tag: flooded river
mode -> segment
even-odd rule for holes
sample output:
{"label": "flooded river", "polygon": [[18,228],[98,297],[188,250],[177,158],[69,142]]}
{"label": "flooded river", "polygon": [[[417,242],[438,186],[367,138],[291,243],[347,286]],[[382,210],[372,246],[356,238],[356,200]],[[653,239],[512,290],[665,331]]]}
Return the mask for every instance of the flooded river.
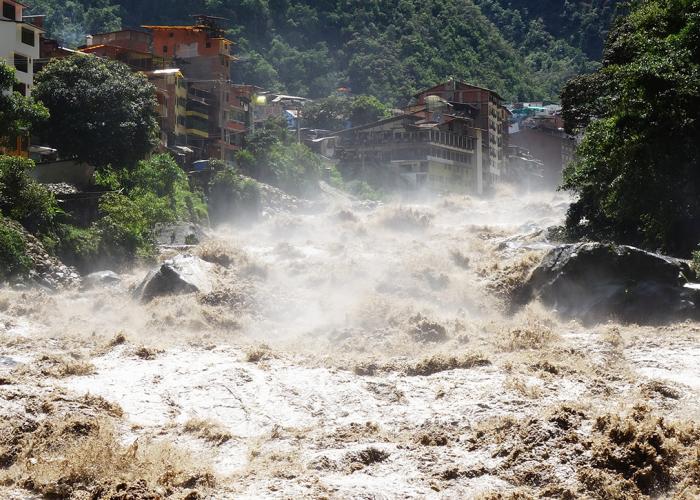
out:
{"label": "flooded river", "polygon": [[219,229],[195,248],[164,250],[163,259],[186,251],[200,258],[213,284],[211,291],[157,298],[146,304],[133,299],[132,292],[148,269],[132,269],[113,287],[55,292],[0,290],[0,412],[4,421],[0,438],[0,477],[5,497],[28,498],[41,493],[75,498],[106,497],[130,490],[132,497],[213,498],[622,498],[697,495],[700,482],[697,423],[700,418],[700,325],[689,322],[653,328],[609,323],[584,326],[534,302],[512,313],[508,296],[552,245],[547,229],[562,222],[569,200],[559,193],[521,195],[505,190],[489,200],[458,196],[378,203],[350,199],[328,189],[324,200],[302,212],[272,212],[252,227]]}

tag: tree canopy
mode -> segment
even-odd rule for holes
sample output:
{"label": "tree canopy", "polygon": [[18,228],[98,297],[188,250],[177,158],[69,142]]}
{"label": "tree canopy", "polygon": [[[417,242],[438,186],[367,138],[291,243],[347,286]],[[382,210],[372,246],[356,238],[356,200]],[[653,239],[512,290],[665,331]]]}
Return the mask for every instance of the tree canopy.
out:
{"label": "tree canopy", "polygon": [[15,69],[0,60],[0,144],[20,134],[30,130],[39,123],[46,120],[49,116],[48,111],[41,103],[36,103],[33,98],[25,96],[11,89],[18,83],[15,77]]}
{"label": "tree canopy", "polygon": [[101,167],[111,164],[116,167],[131,167],[151,150],[157,141],[158,128],[157,119],[157,102],[155,98],[155,88],[142,74],[134,73],[124,64],[87,55],[76,55],[66,58],[52,60],[35,78],[34,97],[46,104],[51,116],[40,128],[41,135],[51,145],[57,148],[63,157],[71,157]]}
{"label": "tree canopy", "polygon": [[316,192],[321,175],[321,160],[309,148],[302,144],[294,142],[283,121],[276,119],[269,119],[250,136],[246,148],[238,152],[238,163],[241,167],[242,173],[261,181],[270,184],[296,196],[308,196]]}
{"label": "tree canopy", "polygon": [[30,9],[33,14],[45,15],[44,26],[52,37],[59,39],[65,46],[75,47],[85,44],[85,35],[106,32],[117,30],[121,28],[120,6],[112,3],[108,0],[32,0]]}
{"label": "tree canopy", "polygon": [[602,68],[593,74],[579,77],[568,82],[562,93],[563,110],[568,129],[586,131],[578,151],[577,159],[565,172],[564,188],[574,191],[579,197],[568,212],[567,229],[571,236],[613,240],[686,256],[700,241],[700,71],[700,3],[696,0],[646,0],[637,3],[628,16],[617,21],[605,46]]}
{"label": "tree canopy", "polygon": [[135,27],[145,24],[191,24],[193,12],[226,17],[227,36],[235,42],[239,62],[232,66],[232,79],[239,83],[255,84],[271,90],[316,98],[328,96],[339,87],[350,87],[353,93],[372,95],[393,105],[405,105],[405,98],[418,90],[452,77],[492,88],[508,99],[555,99],[564,81],[577,73],[594,70],[617,0],[553,0],[545,2],[513,0],[372,0],[363,2],[303,0],[155,0],[147,2],[135,0],[36,0],[32,13],[48,14],[47,25],[50,34],[73,44],[83,43],[81,37],[73,33],[107,31],[120,24]]}
{"label": "tree canopy", "polygon": [[353,127],[373,122],[386,117],[390,114],[389,108],[379,101],[376,97],[363,95],[354,97],[349,97],[341,95],[332,95],[325,98],[319,99],[306,105],[302,111],[302,121],[305,127],[333,130],[338,130],[352,126]]}

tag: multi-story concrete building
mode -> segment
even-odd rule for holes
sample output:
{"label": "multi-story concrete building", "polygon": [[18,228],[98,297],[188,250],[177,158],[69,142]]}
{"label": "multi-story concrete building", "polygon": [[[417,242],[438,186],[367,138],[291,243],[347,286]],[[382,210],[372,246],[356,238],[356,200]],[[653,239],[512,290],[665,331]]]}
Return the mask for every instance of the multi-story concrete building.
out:
{"label": "multi-story concrete building", "polygon": [[[199,16],[195,25],[189,26],[142,26],[152,33],[152,53],[161,57],[172,57],[176,64],[181,70],[190,89],[189,94],[193,99],[187,110],[188,119],[193,124],[188,126],[188,146],[196,147],[200,158],[217,158],[230,163],[235,162],[235,152],[242,146],[245,129],[245,107],[240,98],[241,89],[237,86],[232,85],[230,78],[231,64],[235,59],[230,52],[232,42],[225,38],[223,31],[217,25],[215,17]],[[208,116],[208,129],[205,137],[202,122],[205,112]]]}
{"label": "multi-story concrete building", "polygon": [[575,138],[565,132],[563,120],[559,112],[560,106],[520,106],[514,109],[515,114],[510,127],[509,139],[510,145],[515,146],[528,151],[531,155],[542,163],[542,173],[540,187],[547,188],[553,188],[559,186],[563,179],[563,171],[574,158]]}
{"label": "multi-story concrete building", "polygon": [[[27,96],[31,94],[31,90],[33,85],[34,61],[39,59],[40,36],[41,28],[32,23],[33,18],[27,18],[23,17],[24,4],[11,0],[1,0],[2,8],[0,12],[0,59],[15,68],[15,74],[18,82],[13,89],[0,89],[0,93],[13,90]],[[23,133],[13,137],[0,137],[0,153],[28,157],[29,139],[28,133]]]}
{"label": "multi-story concrete building", "polygon": [[193,150],[194,159],[218,158],[228,162],[235,161],[235,153],[243,144],[243,139],[248,123],[248,87],[232,84],[230,80],[230,64],[234,59],[230,54],[231,41],[227,40],[212,18],[201,16],[194,26],[145,26],[141,29],[125,29],[114,32],[89,35],[87,39],[88,44],[80,51],[120,61],[128,65],[135,71],[143,71],[156,86],[161,126],[161,146],[171,148]]}
{"label": "multi-story concrete building", "polygon": [[426,104],[426,98],[430,96],[436,96],[450,103],[456,103],[469,105],[475,109],[474,126],[482,130],[483,141],[482,145],[485,163],[484,181],[488,186],[498,182],[506,166],[506,149],[508,145],[508,118],[509,112],[503,104],[503,98],[495,91],[456,80],[451,80],[422,91],[413,96],[415,106],[421,106]]}
{"label": "multi-story concrete building", "polygon": [[141,30],[125,29],[119,31],[89,35],[86,37],[87,45],[80,48],[81,52],[119,61],[127,65],[134,71],[150,72],[160,69],[168,69],[173,67],[173,57],[160,56],[153,53],[152,48],[152,33]]}
{"label": "multi-story concrete building", "polygon": [[16,69],[16,77],[19,83],[15,89],[25,95],[30,95],[33,84],[33,69],[34,61],[40,57],[40,38],[41,28],[30,22],[33,18],[23,17],[23,10],[26,6],[21,3],[13,0],[2,0],[2,9],[0,19],[0,58]]}
{"label": "multi-story concrete building", "polygon": [[187,87],[182,74],[178,68],[156,69],[145,73],[151,83],[155,84],[159,106],[159,121],[161,133],[161,145],[165,148],[176,148],[185,144],[186,134]]}
{"label": "multi-story concrete building", "polygon": [[336,133],[334,152],[345,175],[351,178],[366,179],[378,184],[402,188],[424,188],[432,191],[481,193],[483,189],[483,173],[482,134],[480,129],[474,127],[472,119],[464,116],[448,115],[435,122],[430,116],[434,111],[424,110],[396,116]]}

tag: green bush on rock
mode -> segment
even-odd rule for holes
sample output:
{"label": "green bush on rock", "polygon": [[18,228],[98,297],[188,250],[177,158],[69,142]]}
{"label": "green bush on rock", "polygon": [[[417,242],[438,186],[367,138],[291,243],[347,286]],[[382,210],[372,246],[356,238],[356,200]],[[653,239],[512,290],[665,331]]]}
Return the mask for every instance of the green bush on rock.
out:
{"label": "green bush on rock", "polygon": [[33,233],[48,233],[53,230],[57,215],[61,213],[53,195],[46,188],[35,181],[28,173],[34,166],[34,161],[22,157],[0,156],[0,213],[20,223],[28,230]]}
{"label": "green bush on rock", "polygon": [[254,180],[240,174],[236,169],[226,168],[215,174],[210,183],[209,198],[209,207],[211,218],[214,223],[225,223],[234,219],[248,218],[253,219],[257,218],[260,206],[260,192],[257,184]]}
{"label": "green bush on rock", "polygon": [[6,221],[0,215],[0,279],[8,279],[20,275],[26,274],[30,269],[32,264],[30,259],[26,256],[26,246],[21,233],[6,223]]}

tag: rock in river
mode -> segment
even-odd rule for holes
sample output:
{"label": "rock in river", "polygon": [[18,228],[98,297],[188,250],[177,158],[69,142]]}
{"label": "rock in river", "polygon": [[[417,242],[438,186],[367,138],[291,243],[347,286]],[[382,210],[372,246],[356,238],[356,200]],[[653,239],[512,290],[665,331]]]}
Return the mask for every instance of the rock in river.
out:
{"label": "rock in river", "polygon": [[158,296],[181,294],[197,292],[209,293],[213,289],[209,273],[210,264],[197,257],[189,255],[179,255],[174,258],[166,261],[157,269],[150,271],[134,292],[135,297],[147,302]]}
{"label": "rock in river", "polygon": [[121,281],[121,277],[113,271],[107,270],[90,273],[82,278],[82,282],[83,288],[91,288],[99,286],[109,286],[117,284]]}
{"label": "rock in river", "polygon": [[685,318],[695,314],[695,299],[698,292],[683,286],[689,281],[694,279],[694,274],[686,262],[678,259],[648,252],[629,246],[591,242],[557,246],[549,251],[524,285],[518,301],[522,304],[538,296],[545,304],[555,307],[563,316],[576,317],[588,322],[614,318],[627,322],[652,323]]}

